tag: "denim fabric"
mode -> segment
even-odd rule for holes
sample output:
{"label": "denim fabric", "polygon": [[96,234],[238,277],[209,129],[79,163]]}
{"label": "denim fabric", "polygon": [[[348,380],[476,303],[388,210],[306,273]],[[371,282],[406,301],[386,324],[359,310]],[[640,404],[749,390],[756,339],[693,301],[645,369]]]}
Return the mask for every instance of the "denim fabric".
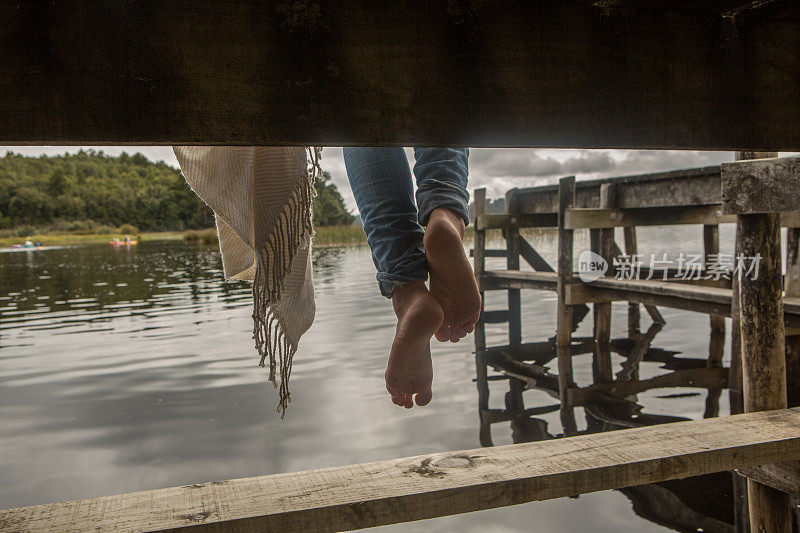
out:
{"label": "denim fabric", "polygon": [[461,215],[468,224],[468,193],[466,189],[468,169],[468,148],[414,148],[415,160],[414,173],[417,181],[416,206],[414,202],[414,187],[405,151],[399,147],[359,147],[343,149],[348,177],[361,217],[376,269],[379,287],[383,295],[390,298],[395,287],[406,282],[427,280],[428,272],[423,245],[423,230],[420,224],[426,225],[432,211],[439,207],[445,207]]}

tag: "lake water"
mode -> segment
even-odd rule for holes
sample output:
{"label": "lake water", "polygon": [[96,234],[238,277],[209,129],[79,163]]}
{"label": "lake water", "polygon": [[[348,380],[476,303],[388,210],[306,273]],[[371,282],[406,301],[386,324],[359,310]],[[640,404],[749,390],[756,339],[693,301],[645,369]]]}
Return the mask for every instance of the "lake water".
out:
{"label": "lake water", "polygon": [[[277,397],[252,346],[250,284],[223,281],[218,251],[179,242],[146,242],[129,249],[97,245],[0,254],[0,508],[5,508],[210,481],[340,465],[480,446],[472,337],[457,344],[433,344],[435,372],[434,399],[430,406],[406,411],[391,404],[383,384],[384,365],[393,336],[394,319],[390,304],[378,294],[368,249],[359,247],[321,249],[313,252],[318,316],[313,327],[303,338],[292,369],[292,403],[283,422],[274,411]],[[635,493],[606,492],[388,527],[398,531],[639,531],[666,530],[634,513]],[[709,350],[709,321],[704,315],[661,309],[667,322],[653,344],[677,352],[676,357],[706,358]],[[707,392],[696,389],[659,389],[639,394],[638,401],[649,412],[701,419]],[[555,333],[555,294],[527,291],[523,293],[523,342],[545,340]],[[698,252],[702,241],[699,227],[666,233],[656,230],[640,232],[640,250],[655,242],[657,250]],[[575,380],[584,385],[591,381],[591,355],[575,357]],[[614,305],[613,337],[625,335],[627,305]],[[509,422],[492,425],[494,445],[514,442]],[[533,238],[534,245],[552,262],[556,247],[552,235]],[[533,390],[524,392],[526,408],[554,403],[544,392]],[[492,407],[502,407],[508,382],[491,381]],[[506,325],[487,325],[488,344],[505,344]],[[553,435],[562,432],[557,412],[537,416]],[[641,379],[667,372],[662,364],[642,363]],[[487,309],[503,309],[504,291],[487,295]],[[729,502],[712,490],[702,496],[728,513]],[[590,335],[591,316],[583,322],[575,335]],[[723,228],[723,251],[730,251],[730,229]],[[720,414],[728,414],[726,391],[721,398]],[[575,250],[586,249],[585,234]],[[615,372],[623,359],[614,355]]]}

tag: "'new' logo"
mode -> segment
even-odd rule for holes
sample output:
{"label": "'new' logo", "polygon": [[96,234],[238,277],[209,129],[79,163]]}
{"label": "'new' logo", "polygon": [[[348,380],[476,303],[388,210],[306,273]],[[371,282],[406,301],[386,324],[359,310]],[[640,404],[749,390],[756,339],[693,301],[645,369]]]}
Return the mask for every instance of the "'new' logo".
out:
{"label": "'new' logo", "polygon": [[608,270],[608,263],[603,257],[591,251],[587,250],[580,254],[578,264],[578,272],[580,280],[587,283],[596,280],[603,276]]}

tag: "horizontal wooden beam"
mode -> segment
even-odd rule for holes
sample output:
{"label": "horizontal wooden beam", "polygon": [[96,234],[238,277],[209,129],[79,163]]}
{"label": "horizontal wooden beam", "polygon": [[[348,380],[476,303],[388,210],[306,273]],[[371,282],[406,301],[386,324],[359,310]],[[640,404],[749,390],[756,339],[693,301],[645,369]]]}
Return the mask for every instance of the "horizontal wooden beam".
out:
{"label": "horizontal wooden beam", "polygon": [[508,322],[509,318],[509,310],[495,310],[493,311],[484,311],[481,316],[481,320],[485,323],[490,324],[499,323],[503,323]]}
{"label": "horizontal wooden beam", "polygon": [[[500,257],[505,258],[507,254],[507,251],[503,249],[485,249],[483,253],[485,257]],[[470,257],[474,257],[474,249],[470,249],[470,254],[469,252]]]}
{"label": "horizontal wooden beam", "polygon": [[432,454],[347,466],[208,483],[0,511],[0,529],[15,531],[194,531],[211,530],[310,532],[354,529],[424,519],[662,481],[800,458],[800,412],[794,408],[667,424],[539,442]]}
{"label": "horizontal wooden beam", "polygon": [[558,274],[554,272],[545,272],[510,270],[505,270],[501,271],[485,271],[478,279],[479,285],[482,291],[490,290],[511,289],[533,289],[555,291],[558,280]]}
{"label": "horizontal wooden beam", "polygon": [[788,157],[737,161],[721,165],[723,208],[725,213],[734,214],[763,213],[779,213],[789,211],[800,211],[800,157]]}
{"label": "horizontal wooden beam", "polygon": [[557,227],[557,213],[548,213],[516,215],[512,214],[488,214],[478,215],[475,226],[477,230],[483,230],[493,228],[503,228],[511,226],[520,228],[531,227]]}
{"label": "horizontal wooden beam", "polygon": [[655,208],[623,209],[581,208],[567,210],[565,214],[565,226],[569,229],[650,226],[671,225],[735,223],[735,217],[731,215],[724,215],[720,205],[704,205],[702,206],[682,206]]}
{"label": "horizontal wooden beam", "polygon": [[800,462],[780,463],[749,467],[736,470],[739,474],[780,491],[794,495],[796,497],[800,497]]}
{"label": "horizontal wooden beam", "polygon": [[[540,1],[468,0],[444,8],[435,0],[312,2],[245,0],[234,2],[199,0],[190,3],[167,0],[112,0],[104,2],[0,2],[0,141],[9,144],[414,145],[800,150],[800,99],[788,88],[800,85],[800,28],[796,1],[778,0],[722,17],[724,3],[681,0],[660,3],[553,0]],[[717,6],[712,10],[697,9],[702,4]]]}
{"label": "horizontal wooden beam", "polygon": [[[689,206],[721,204],[721,188],[720,165],[706,167],[674,170],[671,171],[577,181],[574,208],[593,208],[599,206],[600,196],[600,189],[604,184],[613,183],[615,190],[615,207],[627,209],[634,208]],[[508,212],[517,214],[558,212],[557,196],[558,184],[508,190],[506,194],[505,203]]]}

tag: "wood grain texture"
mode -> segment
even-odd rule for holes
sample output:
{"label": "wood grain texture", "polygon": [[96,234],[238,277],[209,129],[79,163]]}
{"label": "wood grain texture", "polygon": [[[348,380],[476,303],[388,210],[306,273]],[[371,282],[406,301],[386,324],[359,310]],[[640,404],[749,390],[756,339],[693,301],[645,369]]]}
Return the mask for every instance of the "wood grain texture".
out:
{"label": "wood grain texture", "polygon": [[449,452],[355,465],[193,485],[0,511],[0,530],[75,532],[88,530],[113,531],[327,531],[367,527],[428,518],[654,482],[785,460],[800,456],[800,411],[789,409],[698,421],[690,421],[540,442]]}
{"label": "wood grain texture", "polygon": [[[787,406],[785,359],[785,339],[782,298],[780,223],[778,214],[737,214],[737,247],[744,258],[761,257],[758,275],[746,275],[743,268],[737,272],[743,378],[744,410],[750,412],[782,408]],[[791,529],[791,514],[788,494],[748,478],[748,502],[751,531],[789,533]]]}
{"label": "wood grain texture", "polygon": [[478,280],[482,290],[499,290],[512,288],[521,289],[533,289],[555,291],[557,290],[558,274],[554,272],[537,272],[513,270],[507,270],[503,271],[485,271]]}
{"label": "wood grain texture", "polygon": [[[640,331],[640,323],[641,319],[640,308],[640,304],[636,303],[628,303],[628,334],[629,338],[634,338]],[[637,235],[635,227],[623,227],[624,249],[627,256],[632,256],[638,253]]]}
{"label": "wood grain texture", "polygon": [[[800,101],[788,87],[800,86],[800,28],[796,1],[778,0],[723,16],[731,2],[598,3],[588,0],[509,1],[471,0],[443,5],[435,0],[377,3],[365,0],[333,2],[243,0],[239,2],[197,1],[114,0],[107,2],[0,2],[0,138],[6,144],[48,144],[429,145],[731,149],[754,147],[782,150],[800,149]],[[714,10],[696,9],[699,4],[714,5]]]}
{"label": "wood grain texture", "polygon": [[[606,183],[614,183],[617,189],[616,194],[617,207],[624,208],[664,207],[721,204],[720,166],[713,166],[589,180],[582,180],[576,183],[576,197],[573,207],[578,208],[598,207],[599,203],[600,187]],[[525,188],[511,189],[506,194],[506,210],[515,214],[554,213],[558,211],[557,184]]]}
{"label": "wood grain texture", "polygon": [[699,205],[697,206],[683,206],[652,208],[613,209],[601,208],[577,208],[568,210],[566,214],[566,227],[570,229],[591,228],[604,228],[673,225],[735,223],[735,217],[723,214],[721,206],[717,205]]}
{"label": "wood grain texture", "polygon": [[[485,268],[486,236],[484,231],[478,227],[476,222],[475,230],[473,254],[474,259],[473,270],[480,289],[481,305],[479,318],[475,326],[474,337],[476,352],[475,362],[476,366],[476,380],[478,392],[478,406],[480,412],[488,409],[489,401],[488,371],[484,355],[486,347],[485,322],[484,317],[485,312],[484,307],[485,296],[481,284],[481,279]],[[475,223],[486,211],[486,188],[479,188],[474,191],[473,195]]]}
{"label": "wood grain texture", "polygon": [[565,213],[574,205],[576,190],[576,181],[574,176],[560,178],[558,186],[558,237],[557,280],[557,325],[556,342],[558,377],[558,391],[561,404],[560,418],[563,426],[565,435],[572,436],[577,432],[577,425],[570,400],[569,391],[574,385],[571,346],[573,327],[574,308],[567,301],[568,288],[574,283],[573,264],[573,252],[574,246],[573,231],[565,227]]}
{"label": "wood grain texture", "polygon": [[768,486],[796,497],[800,497],[800,463],[795,462],[789,463],[784,462],[774,464],[764,465],[738,469],[737,473],[748,478]]}
{"label": "wood grain texture", "polygon": [[800,157],[784,157],[753,160],[745,160],[721,164],[723,202],[723,209],[726,214],[769,213],[800,211]]}

